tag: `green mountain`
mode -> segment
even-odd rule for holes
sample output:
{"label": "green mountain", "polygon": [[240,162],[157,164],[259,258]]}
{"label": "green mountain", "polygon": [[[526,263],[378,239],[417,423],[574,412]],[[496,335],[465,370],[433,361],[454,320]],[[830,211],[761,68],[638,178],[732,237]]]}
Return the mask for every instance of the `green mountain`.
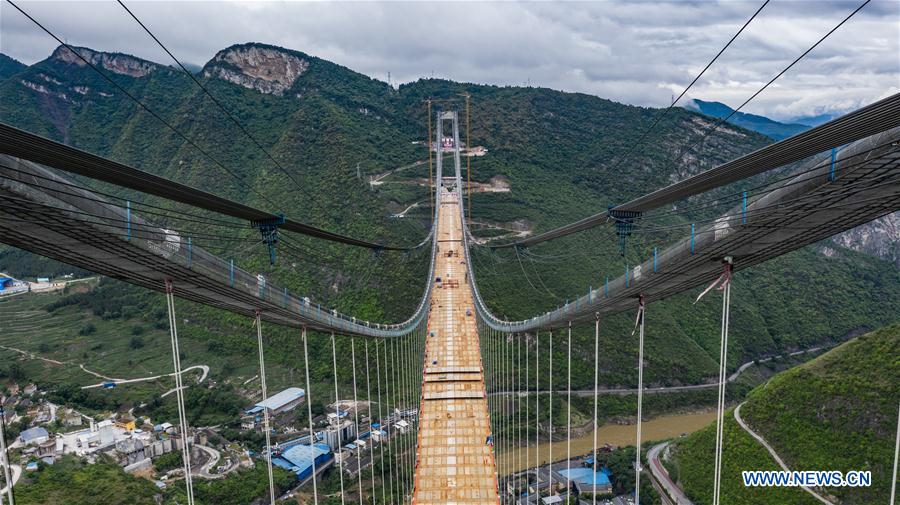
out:
{"label": "green mountain", "polygon": [[3,80],[24,70],[27,66],[19,61],[0,53],[0,80]]}
{"label": "green mountain", "polygon": [[[763,146],[770,139],[741,127],[725,126],[696,149],[687,149],[712,123],[707,116],[680,109],[670,112],[647,142],[627,159],[621,158],[655,117],[658,110],[624,105],[590,95],[537,88],[485,86],[427,78],[395,88],[354,71],[304,53],[261,44],[241,44],[221,50],[198,74],[208,88],[300,184],[295,186],[181,71],[127,55],[77,49],[107,75],[238,175],[239,182],[185,142],[64,48],[22,71],[17,79],[0,82],[0,120],[5,122],[215,193],[319,226],[372,240],[417,244],[427,233],[430,217],[427,172],[425,139],[427,133],[426,98],[436,99],[435,107],[464,108],[461,92],[471,95],[471,143],[488,149],[486,156],[471,156],[472,178],[482,190],[472,195],[472,216],[484,241],[515,232],[538,232],[601,210]],[[827,256],[812,246],[736,276],[730,366],[756,358],[843,339],[849,335],[897,320],[900,309],[900,270],[889,263],[839,247]],[[292,236],[279,251],[279,263],[272,268],[256,232],[240,222],[217,226],[180,220],[173,216],[153,216],[153,221],[198,235],[195,243],[236,261],[241,267],[268,273],[272,281],[338,310],[382,321],[399,321],[412,311],[423,288],[428,252],[378,254]],[[479,248],[474,255],[480,285],[494,312],[521,318],[564,302],[642,258],[689,232],[691,224],[729,208],[727,195],[761,183],[763,176],[679,204],[708,203],[700,208],[651,216],[653,225],[635,233],[622,256],[609,229],[597,229],[515,254]],[[646,381],[652,385],[697,383],[707,380],[717,372],[719,309],[714,301],[691,306],[690,293],[654,305],[649,308]],[[244,355],[256,355],[249,320],[179,301],[182,340],[195,348],[184,364],[214,362],[213,377],[250,372]],[[104,320],[132,319],[128,324],[166,328],[162,297],[106,280],[88,294],[64,295],[41,325],[76,310]],[[622,314],[602,322],[601,382],[610,385],[634,384],[635,342],[629,337],[634,314]],[[291,382],[303,350],[295,330],[266,328],[275,387]],[[330,340],[318,335],[311,342],[313,380],[331,381]],[[13,275],[40,270],[28,255],[8,249],[0,252],[0,266]],[[142,203],[185,212],[185,207],[87,180],[80,183]],[[594,380],[590,353],[576,353],[572,387],[587,387]],[[57,353],[99,358],[88,346],[74,350],[65,342],[76,337],[62,332]],[[575,346],[593,348],[592,328],[574,328]],[[38,350],[38,335],[19,344]],[[555,366],[565,366],[560,346],[554,353]],[[349,342],[340,341],[341,360],[349,356]],[[137,361],[146,348],[129,350]],[[410,164],[373,184],[369,181]],[[390,217],[412,206],[403,219]]]}
{"label": "green mountain", "polygon": [[[837,470],[845,473],[852,470],[871,471],[872,487],[830,487],[823,491],[845,504],[887,503],[890,489],[897,421],[897,399],[900,395],[900,360],[900,325],[893,325],[856,338],[805,364],[777,375],[751,392],[741,410],[743,420],[770,444],[791,470]],[[737,504],[772,504],[817,503],[800,489],[745,488],[741,481],[741,470],[778,469],[768,452],[736,423],[729,412],[726,425],[723,466],[723,502]],[[708,503],[712,485],[712,460],[709,456],[714,447],[714,425],[681,440],[677,447],[677,469],[680,482],[696,504]]]}
{"label": "green mountain", "polygon": [[732,114],[735,110],[720,102],[714,102],[692,99],[684,107],[719,119],[731,116],[727,122],[762,134],[778,141],[804,131],[810,128],[807,124],[787,123],[779,122],[763,116],[739,112]]}

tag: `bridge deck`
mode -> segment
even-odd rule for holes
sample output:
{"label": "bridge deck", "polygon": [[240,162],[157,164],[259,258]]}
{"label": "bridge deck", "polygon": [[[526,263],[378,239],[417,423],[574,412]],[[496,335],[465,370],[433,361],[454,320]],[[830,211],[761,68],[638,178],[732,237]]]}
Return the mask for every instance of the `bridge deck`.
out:
{"label": "bridge deck", "polygon": [[432,309],[429,316],[429,335],[426,346],[426,358],[422,400],[414,500],[416,505],[476,504],[495,505],[499,502],[495,464],[491,446],[486,443],[490,432],[490,427],[473,300],[468,284],[461,234],[461,219],[456,194],[446,194],[442,199],[438,231],[439,249],[434,274],[442,279],[441,287],[434,290]]}

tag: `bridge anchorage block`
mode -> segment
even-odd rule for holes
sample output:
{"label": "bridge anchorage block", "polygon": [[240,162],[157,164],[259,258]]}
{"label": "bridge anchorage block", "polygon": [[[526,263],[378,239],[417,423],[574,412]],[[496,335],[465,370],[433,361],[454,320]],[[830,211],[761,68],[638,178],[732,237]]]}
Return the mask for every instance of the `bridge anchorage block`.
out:
{"label": "bridge anchorage block", "polygon": [[637,211],[628,211],[618,210],[610,205],[608,212],[609,217],[613,219],[616,232],[619,238],[620,255],[624,256],[627,237],[631,235],[637,220],[641,218],[643,212]]}
{"label": "bridge anchorage block", "polygon": [[284,214],[280,214],[272,218],[251,222],[251,226],[259,230],[263,241],[268,248],[271,266],[275,264],[276,256],[276,247],[278,240],[278,228],[286,223]]}

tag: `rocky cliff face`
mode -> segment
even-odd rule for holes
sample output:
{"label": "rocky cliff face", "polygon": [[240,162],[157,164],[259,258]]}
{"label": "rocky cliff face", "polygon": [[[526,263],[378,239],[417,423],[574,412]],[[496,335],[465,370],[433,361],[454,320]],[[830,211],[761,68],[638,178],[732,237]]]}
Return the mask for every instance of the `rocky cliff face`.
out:
{"label": "rocky cliff face", "polygon": [[294,53],[274,47],[249,44],[248,45],[234,46],[221,51],[203,68],[204,77],[216,77],[265,94],[283,95],[309,67],[309,61]]}
{"label": "rocky cliff face", "polygon": [[[75,47],[74,50],[92,64],[99,66],[114,73],[134,77],[144,77],[160,67],[157,64],[119,53],[108,53],[95,51],[87,48]],[[60,46],[52,53],[51,58],[63,62],[83,67],[87,64],[71,50],[64,46]]]}
{"label": "rocky cliff face", "polygon": [[854,250],[892,261],[900,268],[900,212],[899,211],[835,236],[831,239],[836,243]]}

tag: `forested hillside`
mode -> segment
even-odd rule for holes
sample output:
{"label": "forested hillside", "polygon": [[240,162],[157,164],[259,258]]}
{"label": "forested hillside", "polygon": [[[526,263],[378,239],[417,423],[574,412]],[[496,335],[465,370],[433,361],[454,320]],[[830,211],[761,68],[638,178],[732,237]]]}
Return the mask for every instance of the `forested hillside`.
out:
{"label": "forested hillside", "polygon": [[[887,503],[890,491],[897,418],[897,400],[900,395],[900,361],[900,326],[893,325],[856,338],[810,362],[777,375],[751,392],[741,410],[742,419],[771,445],[791,470],[837,470],[843,472],[853,470],[872,471],[872,487],[829,487],[823,491],[846,504]],[[736,423],[729,412],[723,456],[723,502],[738,504],[789,504],[816,501],[798,489],[745,488],[740,479],[742,470],[778,469],[770,455]],[[686,491],[697,504],[710,503],[712,483],[712,452],[715,445],[713,425],[678,442],[677,459],[678,476]]]}
{"label": "forested hillside", "polygon": [[[299,184],[295,184],[222,113],[187,76],[174,68],[125,55],[79,50],[113,79],[216,159],[204,156],[64,49],[0,81],[0,121],[252,205],[338,232],[380,242],[416,244],[427,234],[430,221],[427,163],[420,164],[372,185],[368,179],[426,159],[426,99],[442,99],[434,107],[464,108],[461,93],[471,94],[471,143],[488,149],[485,156],[471,157],[473,180],[485,186],[505,184],[509,191],[480,191],[472,196],[472,218],[487,225],[477,233],[486,240],[515,228],[536,233],[601,210],[765,145],[770,140],[753,132],[728,125],[697,149],[686,149],[714,122],[711,118],[676,108],[659,123],[654,136],[625,158],[637,136],[655,119],[657,110],[620,104],[594,96],[527,87],[496,87],[427,79],[394,88],[346,68],[300,52],[250,43],[222,50],[197,75]],[[889,263],[837,247],[828,257],[817,247],[809,247],[738,275],[735,281],[730,364],[845,338],[850,335],[896,320],[900,311],[900,270]],[[428,251],[381,254],[290,236],[273,268],[255,230],[236,222],[218,227],[155,216],[151,220],[206,237],[195,242],[249,270],[266,272],[275,283],[342,311],[384,322],[400,321],[412,311],[424,286]],[[511,317],[524,317],[562,303],[640,259],[690,230],[690,223],[728,208],[726,195],[762,182],[760,177],[684,203],[718,202],[697,210],[665,214],[630,239],[622,257],[615,236],[605,227],[524,251],[493,252],[479,247],[474,254],[479,284],[494,312]],[[688,293],[649,307],[646,380],[651,384],[688,384],[706,381],[715,373],[718,350],[718,303],[708,300],[691,307]],[[195,349],[184,364],[215,361],[214,375],[227,375],[242,367],[224,366],[255,352],[249,320],[179,301],[182,340]],[[57,301],[94,312],[96,317],[134,321],[128,325],[157,326],[163,306],[160,295],[106,281],[77,301]],[[623,314],[602,322],[601,382],[612,386],[635,383],[635,344],[629,336],[634,314]],[[301,351],[297,332],[267,327],[268,363],[282,371],[275,385],[289,382]],[[8,248],[0,251],[0,269],[14,275],[69,271]],[[312,339],[313,380],[330,381],[330,341],[318,336]],[[179,211],[187,208],[87,180],[80,183],[139,202]],[[593,365],[581,351],[573,373],[573,388],[591,384]],[[109,311],[97,306],[119,289],[132,292],[127,310]],[[588,329],[575,328],[576,347],[593,346]],[[417,203],[402,219],[390,216]],[[20,343],[37,351],[37,338]],[[46,321],[67,312],[48,311]],[[561,345],[553,359],[564,363]],[[237,177],[225,173],[216,162],[228,167]]]}

